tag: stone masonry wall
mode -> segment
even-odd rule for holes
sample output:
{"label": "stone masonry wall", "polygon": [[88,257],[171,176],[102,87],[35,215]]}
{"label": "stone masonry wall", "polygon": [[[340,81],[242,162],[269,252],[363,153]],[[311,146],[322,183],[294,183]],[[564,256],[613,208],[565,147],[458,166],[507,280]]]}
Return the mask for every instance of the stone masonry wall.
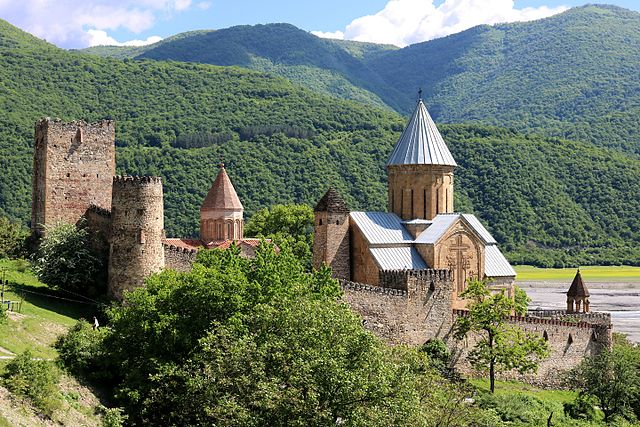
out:
{"label": "stone masonry wall", "polygon": [[150,275],[163,269],[165,265],[163,244],[164,234],[163,191],[161,177],[144,177],[118,176],[113,178],[113,195],[111,215],[112,219],[110,237],[109,274],[109,284],[108,289],[110,296],[121,299],[125,290],[131,290],[144,284],[144,280]]}
{"label": "stone masonry wall", "polygon": [[115,173],[115,125],[113,121],[107,120],[90,124],[80,121],[65,123],[45,118],[35,124],[35,144],[33,168],[33,198],[31,227],[36,234],[41,235],[44,230],[43,226],[63,222],[75,224],[85,213],[90,206],[94,205],[108,210],[111,206],[111,194],[112,178]]}
{"label": "stone masonry wall", "polygon": [[171,245],[163,244],[164,250],[165,268],[169,269],[173,269],[180,272],[187,272],[191,270],[192,266],[196,259],[197,251],[198,250],[182,248]]}
{"label": "stone masonry wall", "polygon": [[450,331],[452,319],[451,312],[451,301],[452,287],[450,274],[446,271],[434,271],[430,275],[431,281],[420,280],[416,277],[410,277],[406,290],[367,285],[353,282],[341,282],[344,293],[343,298],[352,308],[362,316],[366,327],[387,342],[393,344],[405,343],[412,345],[421,345],[429,339],[435,337],[443,337]]}
{"label": "stone masonry wall", "polygon": [[[521,375],[514,371],[500,374],[500,379],[515,379],[541,385],[561,387],[563,384],[564,374],[577,365],[586,357],[595,355],[612,344],[610,315],[598,313],[598,323],[590,323],[586,321],[572,322],[554,319],[546,319],[531,317],[511,316],[509,322],[527,332],[545,338],[551,349],[550,357],[541,362],[537,373]],[[472,369],[466,359],[467,352],[478,342],[479,337],[470,337],[458,342],[450,334],[446,340],[452,350],[453,362],[458,370],[472,376],[479,374]],[[467,314],[457,310],[452,313],[453,318]]]}

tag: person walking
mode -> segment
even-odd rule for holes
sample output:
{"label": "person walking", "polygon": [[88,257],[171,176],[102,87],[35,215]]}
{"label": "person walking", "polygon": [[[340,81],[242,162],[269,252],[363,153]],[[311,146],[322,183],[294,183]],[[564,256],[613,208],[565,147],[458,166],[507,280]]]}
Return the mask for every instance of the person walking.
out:
{"label": "person walking", "polygon": [[99,324],[98,320],[96,316],[94,316],[93,319],[93,330],[95,330],[99,329]]}

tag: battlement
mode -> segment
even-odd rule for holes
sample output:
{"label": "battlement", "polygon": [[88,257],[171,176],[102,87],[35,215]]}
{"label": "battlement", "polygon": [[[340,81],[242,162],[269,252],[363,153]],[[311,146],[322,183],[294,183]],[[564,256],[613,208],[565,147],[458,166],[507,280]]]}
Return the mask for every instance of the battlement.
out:
{"label": "battlement", "polygon": [[568,313],[564,310],[527,310],[527,318],[532,318],[549,319],[560,320],[573,323],[586,322],[595,325],[611,325],[611,314],[602,312],[576,313]]}
{"label": "battlement", "polygon": [[[578,316],[574,319],[554,317],[538,317],[526,315],[526,316],[513,315],[509,316],[508,321],[516,323],[523,323],[558,326],[573,327],[584,329],[591,329],[595,327],[603,327],[611,328],[611,318],[609,313],[590,313],[590,316],[586,316],[582,318]],[[469,312],[466,310],[453,309],[453,315],[456,316],[463,317],[467,316]],[[572,315],[567,315],[565,311],[565,316],[574,316]]]}
{"label": "battlement", "polygon": [[396,297],[408,297],[408,292],[404,290],[391,288],[387,288],[360,283],[343,280],[339,280],[339,282],[343,291],[353,291],[369,293],[374,294],[386,295]]}
{"label": "battlement", "polygon": [[381,270],[379,273],[379,282],[381,287],[399,289],[406,291],[412,290],[427,289],[433,290],[436,283],[444,282],[448,282],[452,280],[452,274],[450,270],[440,269],[425,269],[423,270]]}
{"label": "battlement", "polygon": [[140,185],[151,184],[153,185],[162,184],[162,178],[155,176],[113,176],[113,182],[114,186],[117,185],[121,186],[128,185]]}
{"label": "battlement", "polygon": [[79,127],[86,128],[95,128],[110,127],[114,126],[115,122],[116,121],[107,119],[94,122],[90,123],[83,120],[75,120],[68,122],[66,122],[58,118],[43,117],[35,123],[36,129],[42,129],[50,127],[55,127],[63,129],[70,129],[75,130]]}
{"label": "battlement", "polygon": [[172,251],[177,253],[186,254],[192,254],[194,255],[198,253],[198,249],[192,249],[176,246],[171,244],[163,243],[163,248],[164,246],[165,251]]}
{"label": "battlement", "polygon": [[105,218],[110,218],[111,216],[111,211],[101,207],[93,204],[88,207],[87,212],[92,213]]}

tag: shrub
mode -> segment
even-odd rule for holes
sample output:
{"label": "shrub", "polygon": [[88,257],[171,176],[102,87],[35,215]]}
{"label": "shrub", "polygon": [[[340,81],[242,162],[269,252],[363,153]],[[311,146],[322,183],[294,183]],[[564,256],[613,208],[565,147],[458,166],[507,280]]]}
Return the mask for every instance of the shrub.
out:
{"label": "shrub", "polygon": [[54,345],[57,350],[59,355],[58,360],[61,365],[72,373],[89,378],[100,378],[104,376],[104,372],[101,357],[103,353],[102,346],[103,340],[107,333],[106,329],[93,330],[91,325],[81,318],[65,335],[60,336]]}
{"label": "shrub", "polygon": [[440,339],[431,339],[421,346],[421,351],[427,354],[435,367],[439,369],[443,369],[447,367],[449,363],[450,359],[450,354],[449,350],[444,342]]}
{"label": "shrub", "polygon": [[17,356],[7,364],[4,376],[4,386],[15,395],[24,397],[29,399],[35,407],[42,411],[45,415],[50,417],[54,411],[60,407],[60,395],[57,385],[59,378],[59,373],[55,366],[48,362],[43,360],[37,360],[33,358],[31,352],[28,350]]}
{"label": "shrub", "polygon": [[583,394],[579,394],[575,401],[564,403],[564,413],[572,418],[588,421],[593,421],[596,419],[597,413],[595,406],[598,400],[593,397]]}
{"label": "shrub", "polygon": [[117,407],[113,408],[109,408],[104,406],[100,406],[99,410],[102,415],[102,423],[103,427],[119,427],[123,426],[128,417],[124,413],[123,415],[124,409]]}

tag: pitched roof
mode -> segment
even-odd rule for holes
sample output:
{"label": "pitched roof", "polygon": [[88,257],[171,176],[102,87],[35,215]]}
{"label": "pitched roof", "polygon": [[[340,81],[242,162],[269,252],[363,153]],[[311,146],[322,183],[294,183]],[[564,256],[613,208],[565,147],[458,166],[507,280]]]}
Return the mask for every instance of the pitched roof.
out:
{"label": "pitched roof", "polygon": [[326,212],[345,213],[349,213],[349,210],[346,204],[338,192],[332,187],[330,187],[314,208],[314,212]]}
{"label": "pitched roof", "polygon": [[364,237],[370,245],[377,245],[408,244],[412,243],[414,239],[402,224],[402,220],[394,213],[378,212],[351,212],[350,217],[362,233]]}
{"label": "pitched roof", "polygon": [[496,244],[496,241],[475,215],[470,214],[448,213],[439,214],[434,217],[431,225],[416,238],[416,243],[421,243],[434,244],[440,239],[458,218],[463,218],[466,222],[478,235],[482,240],[485,245]]}
{"label": "pitched roof", "polygon": [[206,210],[231,210],[240,211],[244,209],[230,179],[227,174],[223,164],[221,164],[219,172],[206,197],[201,207],[201,211]]}
{"label": "pitched roof", "polygon": [[371,248],[370,251],[374,258],[376,263],[381,270],[395,270],[410,269],[417,270],[429,268],[414,247],[407,246],[403,247]]}
{"label": "pitched roof", "polygon": [[573,297],[589,297],[590,294],[582,279],[579,268],[576,274],[568,291],[566,296]]}
{"label": "pitched roof", "polygon": [[517,274],[513,268],[497,246],[498,245],[493,244],[485,246],[485,275],[488,277],[515,277]]}
{"label": "pitched roof", "polygon": [[455,161],[436,126],[429,114],[421,98],[407,126],[400,137],[386,165],[423,164],[458,166]]}

